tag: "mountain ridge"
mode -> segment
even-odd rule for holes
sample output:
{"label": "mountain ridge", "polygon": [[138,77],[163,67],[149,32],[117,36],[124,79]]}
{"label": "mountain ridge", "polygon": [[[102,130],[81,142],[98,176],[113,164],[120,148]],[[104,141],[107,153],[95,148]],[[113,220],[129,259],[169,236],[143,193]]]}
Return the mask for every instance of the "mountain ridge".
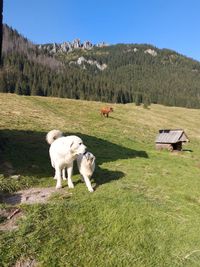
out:
{"label": "mountain ridge", "polygon": [[27,95],[53,96],[106,102],[123,103],[135,102],[137,106],[143,103],[145,107],[153,103],[162,104],[172,106],[180,106],[192,108],[200,108],[200,62],[187,57],[169,49],[160,49],[152,45],[146,44],[122,44],[99,46],[89,45],[86,50],[78,38],[71,50],[57,50],[53,53],[45,46],[35,45],[22,36],[16,31],[4,24],[3,53],[3,67],[1,71],[0,88],[0,92],[8,92]]}
{"label": "mountain ridge", "polygon": [[39,49],[43,50],[51,54],[62,53],[67,53],[71,52],[76,49],[90,50],[91,49],[94,47],[103,47],[110,46],[104,42],[96,44],[93,44],[93,43],[89,41],[84,41],[82,44],[79,38],[76,38],[78,39],[74,39],[72,42],[66,41],[65,41],[61,43],[54,43],[40,44],[38,45]]}

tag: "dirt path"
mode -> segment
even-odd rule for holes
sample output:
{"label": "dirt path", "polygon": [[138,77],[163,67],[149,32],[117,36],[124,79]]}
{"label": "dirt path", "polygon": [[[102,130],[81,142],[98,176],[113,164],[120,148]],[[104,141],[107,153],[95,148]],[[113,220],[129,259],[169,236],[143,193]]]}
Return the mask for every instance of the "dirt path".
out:
{"label": "dirt path", "polygon": [[12,205],[21,204],[27,204],[44,203],[48,201],[50,196],[54,193],[69,194],[65,188],[58,190],[54,188],[56,187],[51,187],[47,188],[33,188],[19,191],[11,195],[6,195],[2,196],[2,202],[8,204]]}
{"label": "dirt path", "polygon": [[58,190],[54,188],[56,187],[50,187],[48,188],[31,188],[26,190],[22,190],[17,192],[13,194],[5,195],[1,196],[1,202],[9,205],[9,207],[0,209],[0,231],[6,231],[13,230],[17,229],[17,220],[23,216],[23,212],[22,211],[19,207],[18,205],[23,204],[31,204],[42,203],[46,203],[49,199],[54,193],[58,193],[65,196],[67,195],[69,196],[72,194],[68,192],[66,188],[60,189]]}

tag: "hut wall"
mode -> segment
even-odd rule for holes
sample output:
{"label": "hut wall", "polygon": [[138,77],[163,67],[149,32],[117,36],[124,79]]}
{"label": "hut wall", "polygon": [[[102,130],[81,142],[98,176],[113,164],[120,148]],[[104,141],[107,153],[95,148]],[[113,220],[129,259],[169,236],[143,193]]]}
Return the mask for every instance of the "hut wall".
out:
{"label": "hut wall", "polygon": [[168,144],[156,143],[156,148],[157,150],[161,150],[165,149],[171,151],[173,150],[173,148],[172,144]]}

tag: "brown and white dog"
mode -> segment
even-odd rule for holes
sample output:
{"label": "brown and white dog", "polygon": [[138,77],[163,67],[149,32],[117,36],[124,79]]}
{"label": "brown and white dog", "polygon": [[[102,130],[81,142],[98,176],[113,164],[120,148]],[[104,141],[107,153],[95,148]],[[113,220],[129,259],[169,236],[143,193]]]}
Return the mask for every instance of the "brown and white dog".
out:
{"label": "brown and white dog", "polygon": [[83,154],[78,155],[77,160],[77,162],[78,168],[83,180],[84,180],[87,187],[90,192],[92,192],[94,191],[91,185],[90,179],[93,174],[93,173],[95,169],[95,159],[96,159],[94,155],[90,152],[86,152]]}

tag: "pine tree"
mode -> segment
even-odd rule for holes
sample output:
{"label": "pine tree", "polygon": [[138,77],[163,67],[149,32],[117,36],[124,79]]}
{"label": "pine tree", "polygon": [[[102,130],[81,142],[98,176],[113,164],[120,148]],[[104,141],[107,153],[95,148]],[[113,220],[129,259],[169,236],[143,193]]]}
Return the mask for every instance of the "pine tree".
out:
{"label": "pine tree", "polygon": [[6,73],[2,70],[0,70],[0,92],[7,93],[8,91],[7,90],[7,86]]}
{"label": "pine tree", "polygon": [[136,93],[135,100],[135,104],[136,106],[140,106],[142,102],[142,94],[140,93]]}
{"label": "pine tree", "polygon": [[0,0],[0,65],[2,65],[2,45],[3,31],[3,0]]}

